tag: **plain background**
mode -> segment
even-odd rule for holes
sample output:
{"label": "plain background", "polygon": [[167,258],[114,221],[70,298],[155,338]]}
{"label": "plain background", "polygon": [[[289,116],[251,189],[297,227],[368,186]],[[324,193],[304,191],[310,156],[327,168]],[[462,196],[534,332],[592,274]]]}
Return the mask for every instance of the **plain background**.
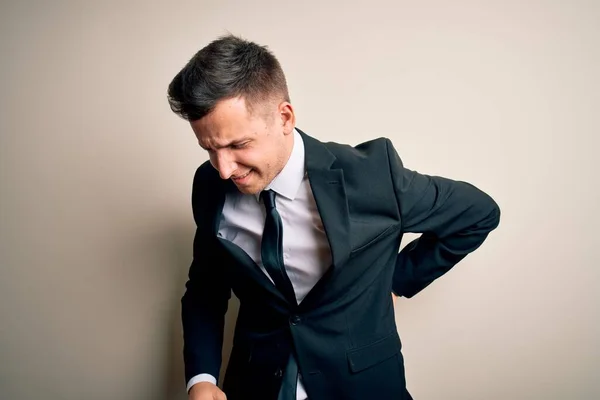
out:
{"label": "plain background", "polygon": [[[194,228],[189,200],[194,169],[207,158],[195,141],[188,124],[171,113],[165,98],[169,81],[197,50],[228,31],[269,46],[285,68],[299,127],[319,139],[354,144],[380,136],[391,138],[408,168],[470,182],[492,195],[502,208],[502,223],[479,250],[414,299],[397,301],[397,322],[404,345],[409,389],[417,400],[600,399],[600,285],[598,145],[600,100],[600,4],[594,1],[260,1],[11,1],[0,3],[0,398],[8,400],[51,399],[185,399],[181,354],[180,301],[190,260]],[[228,344],[237,306],[234,299],[228,319]]]}

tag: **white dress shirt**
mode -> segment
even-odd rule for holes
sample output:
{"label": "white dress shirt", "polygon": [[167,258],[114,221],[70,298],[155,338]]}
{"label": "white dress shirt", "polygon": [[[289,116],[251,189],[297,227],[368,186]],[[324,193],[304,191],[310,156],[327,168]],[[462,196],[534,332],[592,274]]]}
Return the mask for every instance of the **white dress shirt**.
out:
{"label": "white dress shirt", "polygon": [[[283,253],[285,268],[293,286],[298,304],[300,303],[328,269],[332,262],[330,248],[305,169],[305,152],[303,140],[299,133],[294,129],[294,142],[291,155],[283,170],[266,188],[276,192],[276,206],[282,220],[283,228]],[[252,258],[272,282],[262,263],[261,256],[261,243],[266,215],[265,208],[260,201],[259,194],[249,195],[236,192],[227,194],[219,227],[218,235],[236,244]],[[208,374],[199,374],[190,379],[187,386],[188,390],[197,382],[208,381],[216,384],[216,378]],[[297,400],[303,400],[308,397],[299,375],[297,391]]]}

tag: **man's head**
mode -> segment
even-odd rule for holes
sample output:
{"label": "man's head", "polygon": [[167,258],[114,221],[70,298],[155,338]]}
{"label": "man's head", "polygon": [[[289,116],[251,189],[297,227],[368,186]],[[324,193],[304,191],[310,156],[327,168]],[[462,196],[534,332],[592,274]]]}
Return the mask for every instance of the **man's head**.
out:
{"label": "man's head", "polygon": [[190,123],[200,145],[208,151],[211,163],[223,179],[231,179],[242,193],[257,193],[264,189],[284,167],[293,148],[294,111],[290,103],[285,76],[279,63],[272,53],[264,47],[233,36],[225,36],[211,43],[199,51],[175,77],[168,87],[168,98],[172,110]]}

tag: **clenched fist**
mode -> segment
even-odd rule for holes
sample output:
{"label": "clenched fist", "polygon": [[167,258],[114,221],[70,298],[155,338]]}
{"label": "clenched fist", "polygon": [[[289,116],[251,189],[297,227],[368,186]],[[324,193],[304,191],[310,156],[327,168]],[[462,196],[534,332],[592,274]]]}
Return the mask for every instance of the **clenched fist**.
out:
{"label": "clenched fist", "polygon": [[192,386],[189,392],[189,400],[226,400],[226,396],[224,392],[219,389],[216,385],[210,382],[200,382]]}

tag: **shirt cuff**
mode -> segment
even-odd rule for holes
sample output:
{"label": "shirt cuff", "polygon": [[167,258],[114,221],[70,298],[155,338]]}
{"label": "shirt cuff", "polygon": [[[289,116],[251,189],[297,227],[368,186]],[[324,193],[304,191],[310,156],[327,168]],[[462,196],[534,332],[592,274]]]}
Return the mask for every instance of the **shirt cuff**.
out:
{"label": "shirt cuff", "polygon": [[210,382],[216,385],[217,381],[215,377],[209,374],[208,374],[202,373],[204,374],[199,374],[191,378],[188,382],[186,390],[187,390],[188,394],[192,386],[198,383],[203,382]]}

